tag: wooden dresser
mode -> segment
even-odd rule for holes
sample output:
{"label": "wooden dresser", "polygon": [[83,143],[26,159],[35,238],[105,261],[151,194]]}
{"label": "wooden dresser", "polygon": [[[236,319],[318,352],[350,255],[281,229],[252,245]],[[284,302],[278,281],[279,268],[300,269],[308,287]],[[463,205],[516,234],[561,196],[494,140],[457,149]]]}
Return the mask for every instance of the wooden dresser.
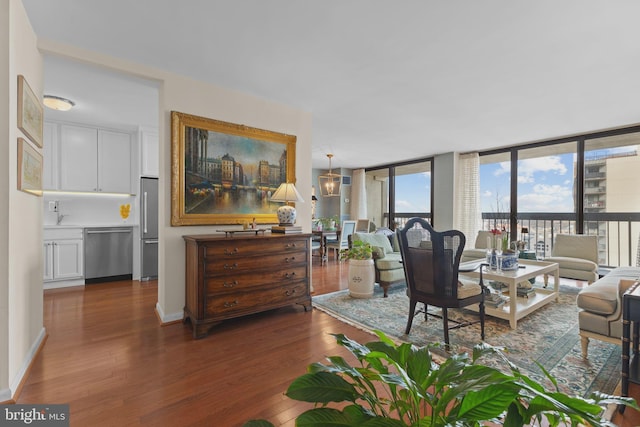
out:
{"label": "wooden dresser", "polygon": [[186,243],[186,302],[184,310],[184,321],[191,321],[194,339],[205,337],[213,326],[223,320],[246,315],[293,304],[302,304],[307,311],[311,306],[310,283],[310,234],[281,235],[234,235],[234,237],[222,237],[218,235],[191,235],[183,236]]}

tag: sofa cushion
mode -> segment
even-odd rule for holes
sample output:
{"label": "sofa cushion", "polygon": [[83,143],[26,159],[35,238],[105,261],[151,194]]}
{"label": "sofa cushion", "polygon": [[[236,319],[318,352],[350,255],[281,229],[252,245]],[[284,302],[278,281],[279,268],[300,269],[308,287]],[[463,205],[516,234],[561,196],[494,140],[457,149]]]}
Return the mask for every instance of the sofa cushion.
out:
{"label": "sofa cushion", "polygon": [[490,231],[486,231],[482,230],[478,232],[474,245],[474,249],[486,249],[490,247],[490,243],[493,239],[493,235]]}
{"label": "sofa cushion", "polygon": [[482,290],[478,282],[476,281],[460,278],[458,283],[458,287],[457,294],[458,299],[463,299],[481,294]]}
{"label": "sofa cushion", "polygon": [[632,280],[640,280],[640,267],[617,267],[604,277],[609,278],[613,277],[624,278]]}
{"label": "sofa cushion", "polygon": [[373,247],[379,247],[383,249],[385,254],[394,253],[393,249],[389,240],[384,234],[366,233],[361,233],[357,232],[353,234],[353,239],[362,241],[369,244]]}
{"label": "sofa cushion", "polygon": [[384,258],[386,254],[384,248],[379,246],[372,246],[372,254],[374,259],[377,260]]}
{"label": "sofa cushion", "polygon": [[593,284],[581,290],[578,295],[577,300],[577,306],[584,310],[601,315],[608,315],[612,314],[616,311],[618,302],[618,289],[619,277],[612,277],[606,276]]}
{"label": "sofa cushion", "polygon": [[381,282],[386,282],[390,283],[397,282],[405,280],[404,269],[400,267],[399,269],[379,270],[379,278]]}
{"label": "sofa cushion", "polygon": [[562,268],[573,270],[593,271],[597,271],[598,265],[595,263],[589,260],[572,257],[560,256],[553,256],[545,259],[545,261],[558,263]]}
{"label": "sofa cushion", "polygon": [[598,261],[597,245],[597,236],[591,235],[578,235],[558,234],[555,239],[555,243],[552,250],[551,257],[564,257],[579,258],[585,260],[592,260],[594,263]]}
{"label": "sofa cushion", "polygon": [[403,270],[403,267],[401,255],[402,254],[393,252],[385,255],[385,257],[381,259],[377,259],[375,262],[376,266],[379,270],[392,270],[399,269]]}
{"label": "sofa cushion", "polygon": [[485,249],[465,249],[463,252],[462,256],[465,261],[470,260],[482,259],[486,259],[487,250]]}

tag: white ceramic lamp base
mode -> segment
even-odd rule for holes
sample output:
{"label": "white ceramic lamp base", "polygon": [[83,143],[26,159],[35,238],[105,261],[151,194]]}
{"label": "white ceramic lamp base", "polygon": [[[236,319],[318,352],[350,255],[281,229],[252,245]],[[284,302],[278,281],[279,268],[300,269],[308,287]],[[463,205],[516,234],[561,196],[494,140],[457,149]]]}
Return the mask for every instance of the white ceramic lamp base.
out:
{"label": "white ceramic lamp base", "polygon": [[292,226],[295,224],[296,218],[297,213],[295,208],[291,206],[287,205],[283,205],[277,209],[277,214],[280,227],[281,226]]}

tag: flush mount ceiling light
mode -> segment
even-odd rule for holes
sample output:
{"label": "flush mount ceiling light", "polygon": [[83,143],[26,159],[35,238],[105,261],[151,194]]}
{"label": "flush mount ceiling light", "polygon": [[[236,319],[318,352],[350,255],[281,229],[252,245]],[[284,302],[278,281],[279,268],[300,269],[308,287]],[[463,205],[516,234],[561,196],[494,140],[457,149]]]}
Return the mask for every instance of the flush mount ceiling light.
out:
{"label": "flush mount ceiling light", "polygon": [[56,110],[63,111],[67,111],[71,109],[75,104],[74,102],[68,99],[56,96],[50,95],[44,95],[43,104],[49,108]]}
{"label": "flush mount ceiling light", "polygon": [[340,190],[342,179],[341,175],[332,173],[331,160],[334,154],[326,154],[329,159],[329,173],[318,176],[319,184],[321,195],[325,197],[329,197],[340,196]]}

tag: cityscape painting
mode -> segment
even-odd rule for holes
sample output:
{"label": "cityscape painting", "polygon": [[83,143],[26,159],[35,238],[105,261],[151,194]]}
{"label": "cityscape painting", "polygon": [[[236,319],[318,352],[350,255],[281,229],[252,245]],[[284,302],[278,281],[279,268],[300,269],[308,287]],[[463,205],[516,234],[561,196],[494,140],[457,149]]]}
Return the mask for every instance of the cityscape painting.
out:
{"label": "cityscape painting", "polygon": [[172,225],[241,224],[254,222],[261,224],[277,222],[276,211],[282,203],[270,201],[272,195],[282,182],[295,182],[295,136],[180,113],[172,111]]}

